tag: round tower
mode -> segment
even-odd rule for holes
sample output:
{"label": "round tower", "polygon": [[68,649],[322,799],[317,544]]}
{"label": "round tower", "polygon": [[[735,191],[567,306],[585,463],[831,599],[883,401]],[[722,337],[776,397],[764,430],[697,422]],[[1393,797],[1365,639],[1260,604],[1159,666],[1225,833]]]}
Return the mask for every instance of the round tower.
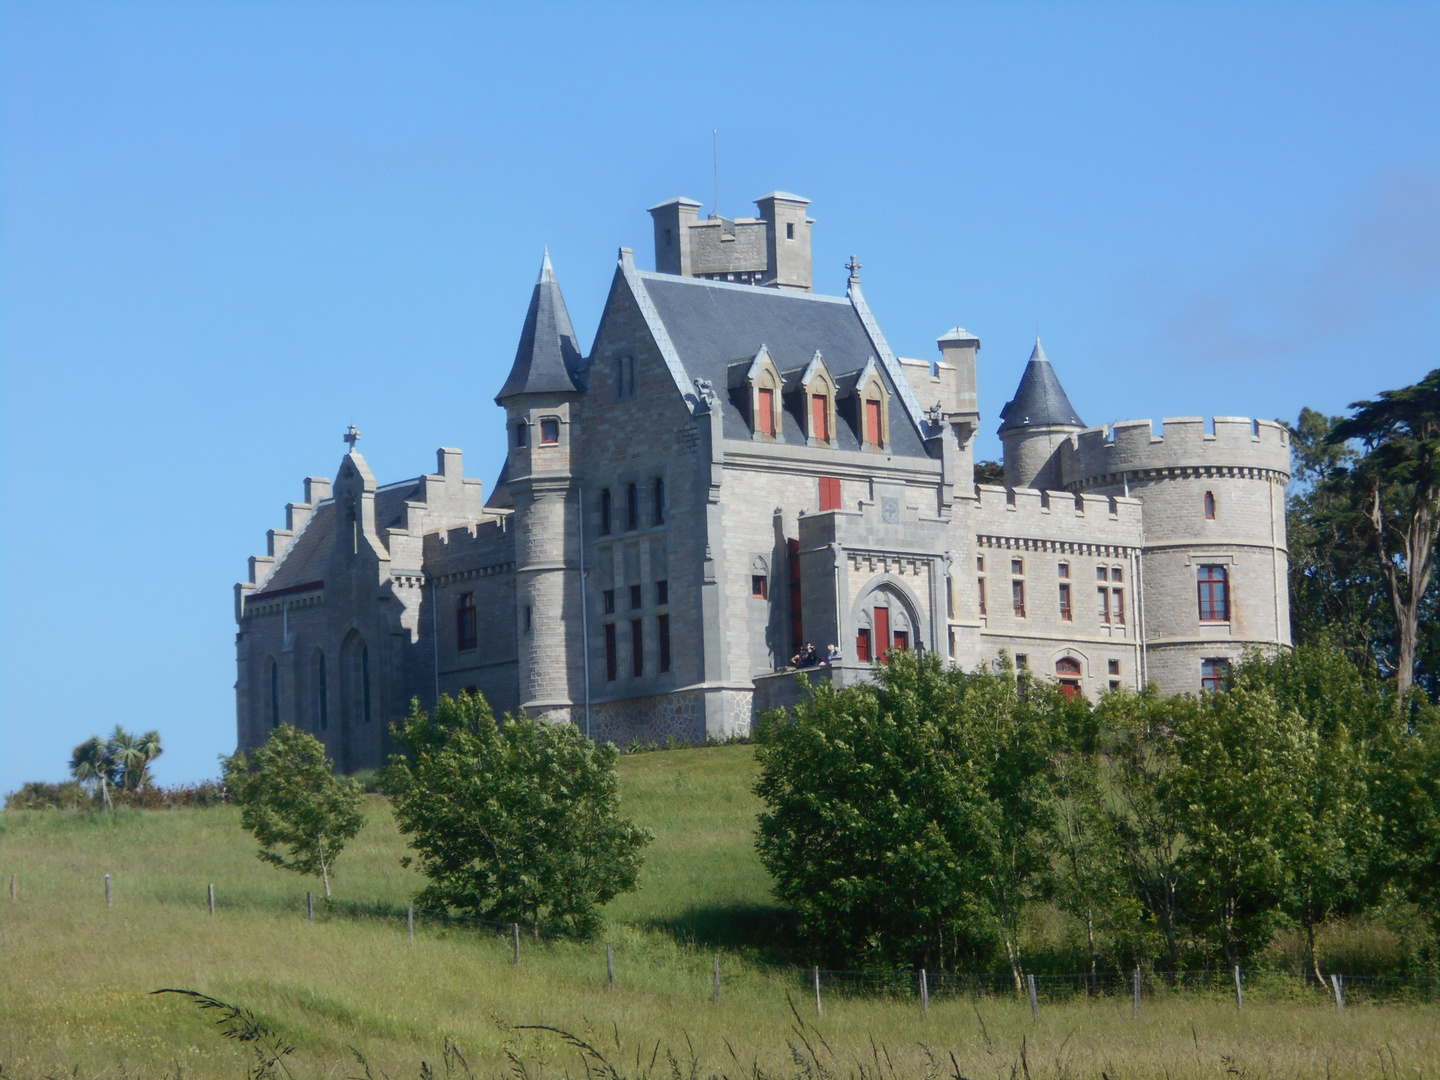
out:
{"label": "round tower", "polygon": [[505,408],[508,448],[505,479],[514,506],[515,620],[520,708],[532,715],[549,714],[567,720],[583,692],[583,653],[580,638],[579,511],[573,466],[578,459],[581,391],[576,375],[581,359],[571,322],[547,252],[533,293],[513,367],[495,402]]}
{"label": "round tower", "polygon": [[1284,495],[1291,467],[1288,431],[1275,422],[1216,416],[1211,432],[1202,418],[1167,418],[1157,438],[1148,419],[1080,432],[1073,447],[1062,449],[1062,477],[1069,490],[1135,497],[1142,502],[1145,543],[1139,586],[1147,678],[1171,694],[1214,688],[1248,648],[1271,650],[1291,645]]}
{"label": "round tower", "polygon": [[1059,457],[1060,446],[1083,427],[1037,337],[1032,353],[1014,397],[1001,411],[1002,424],[998,432],[1002,439],[1006,487],[1058,490],[1062,485]]}

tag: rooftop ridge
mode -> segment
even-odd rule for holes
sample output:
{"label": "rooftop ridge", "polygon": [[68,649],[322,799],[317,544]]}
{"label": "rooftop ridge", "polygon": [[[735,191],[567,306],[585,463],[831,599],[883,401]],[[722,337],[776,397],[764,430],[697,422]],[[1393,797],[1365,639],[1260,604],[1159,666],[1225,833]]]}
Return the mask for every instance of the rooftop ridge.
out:
{"label": "rooftop ridge", "polygon": [[771,286],[719,281],[701,277],[669,274],[652,271],[643,271],[638,269],[634,272],[642,279],[647,281],[656,280],[667,284],[674,283],[722,289],[737,290],[757,294],[830,303],[849,304],[847,297],[785,289],[777,289]]}

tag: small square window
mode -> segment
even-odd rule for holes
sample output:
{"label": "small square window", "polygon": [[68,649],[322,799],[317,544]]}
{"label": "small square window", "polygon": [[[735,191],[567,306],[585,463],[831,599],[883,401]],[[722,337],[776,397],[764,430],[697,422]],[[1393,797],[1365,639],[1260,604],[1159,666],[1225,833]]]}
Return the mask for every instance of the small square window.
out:
{"label": "small square window", "polygon": [[1017,558],[1012,558],[1011,563],[1011,570],[1012,574],[1018,576],[1023,575],[1024,569],[1023,559]]}
{"label": "small square window", "polygon": [[668,580],[661,580],[656,582],[657,605],[664,605],[668,604]]}
{"label": "small square window", "polygon": [[1015,660],[1016,668],[1020,670],[1028,669],[1028,654],[1020,654],[1016,653]]}
{"label": "small square window", "polygon": [[1119,565],[1111,568],[1110,580],[1117,583],[1123,581],[1123,569]]}
{"label": "small square window", "polygon": [[641,608],[643,603],[642,590],[641,585],[633,585],[629,587],[630,597],[630,606],[633,611]]}
{"label": "small square window", "polygon": [[768,599],[768,578],[764,575],[752,575],[752,598],[763,599]]}
{"label": "small square window", "polygon": [[1058,564],[1058,576],[1063,579],[1069,578],[1070,574],[1070,564],[1067,562],[1062,562]]}
{"label": "small square window", "polygon": [[1104,566],[1098,566],[1096,569],[1096,577],[1098,581],[1107,581],[1109,576],[1108,568]]}
{"label": "small square window", "polygon": [[794,240],[794,222],[786,222],[786,240]]}
{"label": "small square window", "polygon": [[613,589],[611,590],[605,590],[602,594],[603,610],[605,614],[610,614],[615,612],[615,593]]}
{"label": "small square window", "polygon": [[1108,673],[1111,675],[1117,675],[1121,674],[1121,662],[1115,658],[1108,661]]}
{"label": "small square window", "polygon": [[1113,679],[1109,681],[1109,688],[1111,691],[1115,691],[1119,689],[1121,684],[1119,680]]}
{"label": "small square window", "polygon": [[540,424],[542,445],[558,444],[560,424],[558,419],[551,418],[541,420]]}

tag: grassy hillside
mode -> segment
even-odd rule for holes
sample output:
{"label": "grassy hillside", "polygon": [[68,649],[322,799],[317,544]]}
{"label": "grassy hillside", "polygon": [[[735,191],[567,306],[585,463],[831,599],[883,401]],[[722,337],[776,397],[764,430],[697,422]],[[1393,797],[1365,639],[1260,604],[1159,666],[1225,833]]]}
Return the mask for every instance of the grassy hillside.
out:
{"label": "grassy hillside", "polygon": [[[368,799],[368,824],[338,865],[336,905],[305,924],[304,880],[259,863],[234,810],[0,814],[0,881],[18,874],[21,898],[0,903],[0,1077],[81,1076],[244,1076],[245,1048],[218,1038],[209,1018],[181,999],[148,995],[159,987],[195,988],[251,1008],[299,1048],[290,1067],[296,1077],[358,1075],[351,1046],[392,1077],[418,1075],[422,1058],[436,1064],[445,1038],[455,1038],[479,1076],[509,1072],[506,1047],[526,1058],[532,1078],[584,1071],[576,1058],[542,1035],[511,1030],[507,1024],[552,1024],[599,1039],[629,1074],[671,1075],[664,1047],[674,1048],[687,1076],[692,1043],[700,1073],[751,1074],[752,1059],[776,1077],[798,1074],[785,1039],[794,1039],[786,994],[813,1020],[814,1002],[798,975],[775,966],[779,918],[753,847],[753,755],[745,746],[635,755],[621,760],[624,809],[656,834],[638,892],[610,905],[606,937],[616,944],[617,990],[606,987],[603,944],[526,941],[521,964],[511,964],[508,940],[467,927],[420,925],[412,948],[404,933],[403,910],[419,879],[398,863],[405,849],[382,798]],[[1123,1000],[1047,1007],[1033,1024],[1026,1005],[1007,999],[938,1001],[927,1020],[913,998],[834,998],[818,1024],[840,1073],[875,1064],[870,1038],[885,1046],[900,1076],[927,1076],[924,1044],[954,1055],[965,1077],[1012,1074],[1221,1076],[1374,1075],[1380,1050],[1395,1073],[1432,1076],[1440,1071],[1440,1009],[1352,1006],[1342,1020],[1318,1002],[1258,1004],[1240,1014],[1222,999],[1148,1002],[1138,1023]],[[723,991],[719,1005],[710,1002],[712,953],[722,953]],[[212,920],[205,909],[205,885],[216,884],[220,908]],[[115,906],[105,907],[102,874],[113,876]]]}

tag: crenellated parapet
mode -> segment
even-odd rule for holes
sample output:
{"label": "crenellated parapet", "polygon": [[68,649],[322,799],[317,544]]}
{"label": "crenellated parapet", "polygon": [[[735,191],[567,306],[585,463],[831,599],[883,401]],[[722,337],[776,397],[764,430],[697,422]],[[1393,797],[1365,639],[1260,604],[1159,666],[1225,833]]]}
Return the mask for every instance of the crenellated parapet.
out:
{"label": "crenellated parapet", "polygon": [[1149,420],[1128,421],[1084,430],[1071,437],[1061,448],[1061,467],[1064,486],[1072,490],[1123,484],[1125,477],[1206,476],[1289,478],[1291,467],[1289,432],[1278,422],[1237,417],[1214,417],[1212,432],[1202,417],[1166,418],[1157,437]]}
{"label": "crenellated parapet", "polygon": [[978,543],[987,547],[1010,547],[1039,546],[1047,550],[1102,553],[1137,548],[1143,544],[1142,505],[1136,498],[1029,489],[1010,489],[1000,486],[976,485],[976,511],[973,521]]}

